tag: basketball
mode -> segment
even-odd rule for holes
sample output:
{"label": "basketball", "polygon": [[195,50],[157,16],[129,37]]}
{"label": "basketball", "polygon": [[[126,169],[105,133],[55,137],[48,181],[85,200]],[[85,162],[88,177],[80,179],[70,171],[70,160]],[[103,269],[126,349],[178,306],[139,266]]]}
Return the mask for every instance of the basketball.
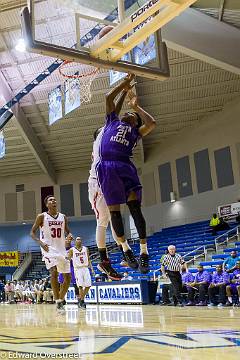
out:
{"label": "basketball", "polygon": [[108,25],[106,26],[100,31],[99,35],[99,39],[100,39],[106,35],[107,34],[114,29],[114,26]]}

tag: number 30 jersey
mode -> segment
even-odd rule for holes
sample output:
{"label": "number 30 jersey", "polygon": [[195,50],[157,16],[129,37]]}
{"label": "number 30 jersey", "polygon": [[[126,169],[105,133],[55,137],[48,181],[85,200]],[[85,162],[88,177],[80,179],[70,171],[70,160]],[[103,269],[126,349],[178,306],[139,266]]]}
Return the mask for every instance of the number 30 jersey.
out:
{"label": "number 30 jersey", "polygon": [[73,266],[75,268],[87,267],[89,266],[88,257],[87,248],[84,246],[83,245],[81,251],[74,247],[72,248],[73,252],[73,258],[72,256]]}
{"label": "number 30 jersey", "polygon": [[56,253],[65,254],[66,254],[65,241],[65,218],[64,214],[60,213],[58,213],[57,217],[53,217],[49,214],[47,212],[43,212],[44,216],[43,224],[40,230],[40,240],[52,248],[50,249],[56,252]]}

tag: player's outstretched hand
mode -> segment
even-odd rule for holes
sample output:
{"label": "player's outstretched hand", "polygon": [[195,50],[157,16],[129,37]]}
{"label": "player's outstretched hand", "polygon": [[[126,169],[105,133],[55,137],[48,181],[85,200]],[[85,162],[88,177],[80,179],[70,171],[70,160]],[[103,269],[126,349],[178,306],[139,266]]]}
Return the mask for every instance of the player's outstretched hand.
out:
{"label": "player's outstretched hand", "polygon": [[129,99],[128,105],[132,108],[135,109],[137,109],[138,105],[138,102],[136,94],[131,90],[129,90],[127,95]]}

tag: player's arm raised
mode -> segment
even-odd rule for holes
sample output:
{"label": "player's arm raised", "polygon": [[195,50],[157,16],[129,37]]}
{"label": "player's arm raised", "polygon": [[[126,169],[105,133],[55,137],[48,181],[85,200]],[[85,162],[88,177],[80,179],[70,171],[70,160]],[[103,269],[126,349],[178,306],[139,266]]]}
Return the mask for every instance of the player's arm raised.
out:
{"label": "player's arm raised", "polygon": [[142,137],[148,135],[151,131],[155,129],[156,125],[156,122],[154,118],[148,113],[139,106],[136,94],[131,90],[128,93],[129,101],[129,105],[141,118],[143,122],[143,125],[139,128],[139,132]]}
{"label": "player's arm raised", "polygon": [[106,112],[107,114],[111,114],[114,111],[116,111],[116,106],[114,101],[116,97],[120,94],[125,87],[129,85],[132,80],[134,79],[134,75],[130,74],[123,80],[123,81],[106,94]]}
{"label": "player's arm raised", "polygon": [[37,232],[39,228],[43,225],[44,217],[44,215],[42,214],[38,214],[34,223],[31,230],[30,235],[34,241],[36,241],[44,250],[48,252],[49,250],[48,245],[43,243],[39,238],[37,235]]}
{"label": "player's arm raised", "polygon": [[119,115],[122,109],[123,104],[126,97],[129,91],[134,87],[136,83],[135,82],[132,84],[129,82],[128,82],[122,91],[119,97],[116,102],[115,107],[115,111],[117,115]]}

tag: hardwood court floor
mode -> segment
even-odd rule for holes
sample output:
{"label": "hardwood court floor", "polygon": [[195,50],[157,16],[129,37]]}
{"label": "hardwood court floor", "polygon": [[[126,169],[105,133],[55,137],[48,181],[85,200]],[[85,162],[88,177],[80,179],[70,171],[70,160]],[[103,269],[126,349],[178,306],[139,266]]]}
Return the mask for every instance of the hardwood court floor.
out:
{"label": "hardwood court floor", "polygon": [[209,360],[221,359],[231,360],[239,359],[240,353],[240,308],[231,309],[185,308],[162,307],[158,305],[137,306],[119,305],[96,306],[88,305],[86,311],[77,309],[77,307],[68,305],[65,315],[56,315],[55,305],[2,305],[0,307],[0,358],[23,358],[21,354],[25,353],[25,358],[44,359],[58,358],[71,359],[75,358],[97,360],[104,359],[113,360],[159,360],[166,359],[171,360],[194,359]]}

